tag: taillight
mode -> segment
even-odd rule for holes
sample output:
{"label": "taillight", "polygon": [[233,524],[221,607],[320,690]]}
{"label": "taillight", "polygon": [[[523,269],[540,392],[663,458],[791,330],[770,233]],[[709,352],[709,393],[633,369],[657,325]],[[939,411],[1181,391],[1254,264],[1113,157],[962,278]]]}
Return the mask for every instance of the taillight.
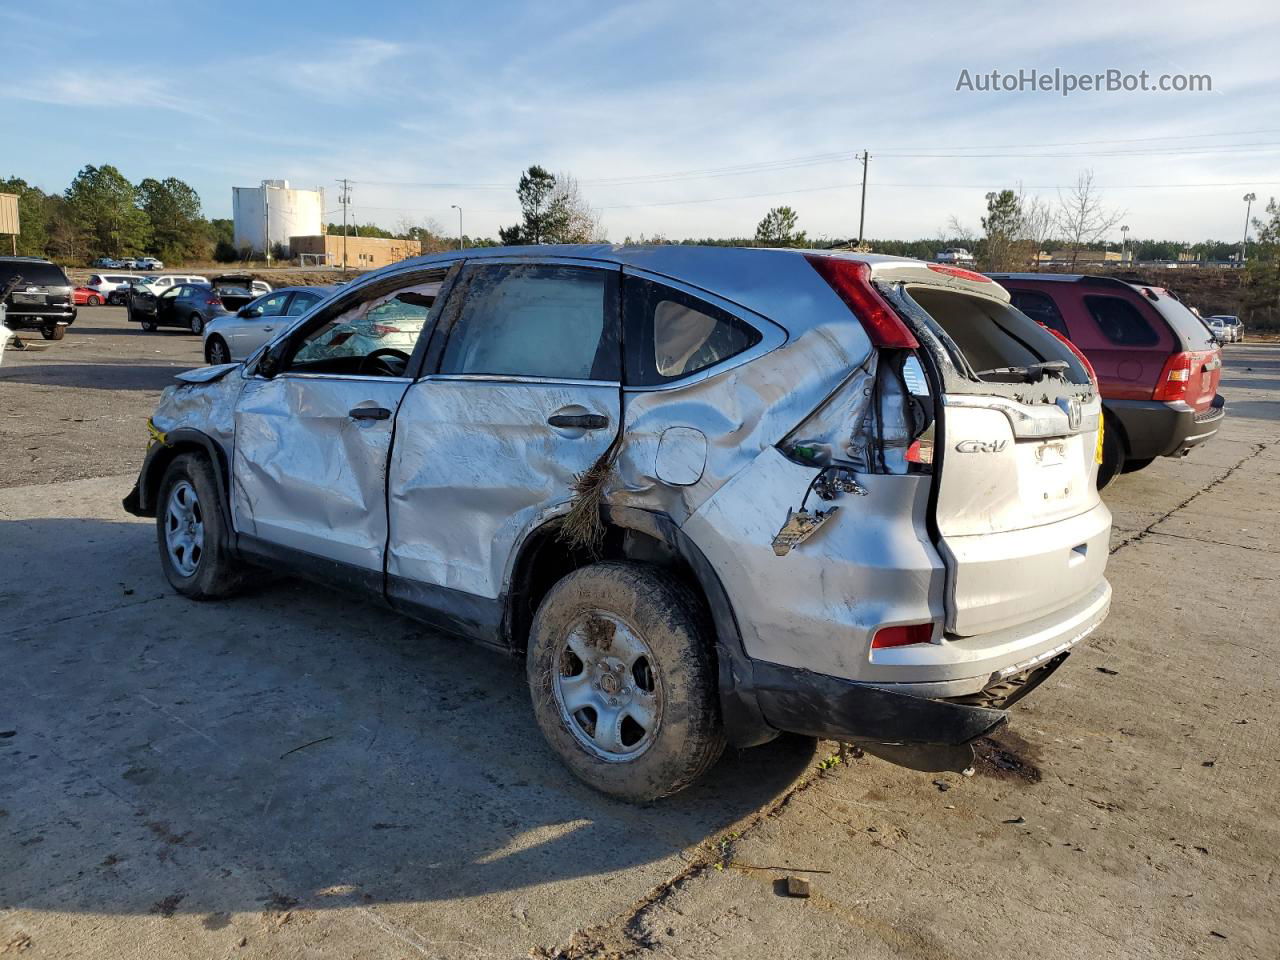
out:
{"label": "taillight", "polygon": [[870,279],[870,266],[864,262],[824,256],[807,255],[806,259],[859,319],[873,344],[881,348],[915,349],[919,345],[914,335],[885,299],[876,290]]}
{"label": "taillight", "polygon": [[992,283],[991,278],[979,273],[962,268],[933,263],[927,265],[929,269],[935,272],[960,279],[975,282]]}
{"label": "taillight", "polygon": [[1058,331],[1041,323],[1044,328],[1062,342],[1077,358],[1081,362],[1093,384],[1097,387],[1098,381],[1096,373],[1091,363],[1079,348],[1070,340]]}
{"label": "taillight", "polygon": [[206,304],[210,306],[222,306],[222,301],[218,296],[214,296],[207,299]]}
{"label": "taillight", "polygon": [[1188,352],[1181,352],[1170,356],[1165,365],[1153,393],[1153,400],[1164,402],[1184,400],[1189,384],[1194,355]]}
{"label": "taillight", "polygon": [[930,642],[933,631],[933,623],[918,624],[886,627],[880,629],[875,633],[871,645],[873,649],[887,648],[913,644]]}

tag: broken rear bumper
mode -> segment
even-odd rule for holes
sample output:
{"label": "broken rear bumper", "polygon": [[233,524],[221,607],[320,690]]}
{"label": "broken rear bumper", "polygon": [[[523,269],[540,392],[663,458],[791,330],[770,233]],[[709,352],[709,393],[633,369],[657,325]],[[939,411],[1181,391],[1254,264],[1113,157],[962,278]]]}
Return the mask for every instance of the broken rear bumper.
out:
{"label": "broken rear bumper", "polygon": [[965,745],[997,728],[1008,719],[1006,711],[921,697],[796,668],[758,661],[753,663],[753,689],[764,720],[777,730],[846,742],[954,746]]}

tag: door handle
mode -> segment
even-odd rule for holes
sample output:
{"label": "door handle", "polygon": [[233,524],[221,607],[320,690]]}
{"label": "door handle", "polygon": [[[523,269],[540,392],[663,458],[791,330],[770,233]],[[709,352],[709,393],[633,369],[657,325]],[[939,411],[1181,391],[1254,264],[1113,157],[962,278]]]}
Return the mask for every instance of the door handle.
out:
{"label": "door handle", "polygon": [[266,326],[262,328],[264,332],[272,332],[273,328],[272,326]]}
{"label": "door handle", "polygon": [[579,414],[575,415],[561,414],[554,414],[548,418],[547,423],[552,426],[562,428],[572,428],[588,430],[604,429],[610,422],[606,416],[598,414]]}
{"label": "door handle", "polygon": [[349,415],[352,419],[359,420],[388,420],[391,416],[391,410],[381,407],[356,407],[349,410]]}

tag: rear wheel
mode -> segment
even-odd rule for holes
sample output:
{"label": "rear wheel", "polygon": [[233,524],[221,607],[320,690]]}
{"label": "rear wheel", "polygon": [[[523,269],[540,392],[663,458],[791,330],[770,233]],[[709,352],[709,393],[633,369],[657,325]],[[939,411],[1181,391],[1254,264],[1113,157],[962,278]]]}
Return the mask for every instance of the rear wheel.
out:
{"label": "rear wheel", "polygon": [[1144,469],[1153,463],[1155,458],[1130,458],[1125,460],[1121,472],[1126,474],[1138,471]]}
{"label": "rear wheel", "polygon": [[214,335],[207,340],[205,347],[205,358],[207,363],[211,365],[217,365],[229,363],[231,359],[228,346],[220,336]]}
{"label": "rear wheel", "polygon": [[527,669],[536,720],[553,749],[575,775],[599,791],[633,802],[647,802],[675,793],[697,780],[719,757],[724,747],[708,615],[692,590],[655,568],[629,563],[600,563],[576,570],[557,583],[540,605],[529,638]]}
{"label": "rear wheel", "polygon": [[103,302],[100,296],[94,295],[90,295],[87,299],[87,305],[92,306],[100,306]]}
{"label": "rear wheel", "polygon": [[203,331],[205,324],[204,318],[197,312],[193,312],[189,319],[189,326],[192,333],[199,336]]}
{"label": "rear wheel", "polygon": [[1108,419],[1104,421],[1103,455],[1101,463],[1098,468],[1097,477],[1097,489],[1101,490],[1111,482],[1117,474],[1121,472],[1125,462],[1123,447],[1117,430],[1112,420]]}
{"label": "rear wheel", "polygon": [[64,339],[66,327],[62,324],[52,324],[43,326],[41,331],[42,337],[46,340],[55,341]]}
{"label": "rear wheel", "polygon": [[237,563],[231,548],[231,532],[212,467],[203,455],[191,453],[178,455],[166,469],[159,491],[156,515],[158,544],[162,568],[170,584],[182,595],[199,600],[220,598],[234,593],[243,582],[243,567]]}

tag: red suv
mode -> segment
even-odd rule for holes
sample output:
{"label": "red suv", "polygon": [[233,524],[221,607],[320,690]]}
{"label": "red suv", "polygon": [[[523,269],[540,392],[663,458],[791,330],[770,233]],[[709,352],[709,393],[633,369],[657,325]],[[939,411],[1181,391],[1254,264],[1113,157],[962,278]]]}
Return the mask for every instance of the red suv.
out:
{"label": "red suv", "polygon": [[1217,393],[1222,363],[1220,347],[1207,327],[1165,288],[1132,284],[1108,277],[1047,274],[990,274],[1011,294],[1012,304],[1029,317],[1065,336],[1083,352],[1098,374],[1105,415],[1105,437],[1097,487],[1103,487],[1118,473],[1142,469],[1159,456],[1179,457],[1217,433],[1225,412],[1225,400]]}

